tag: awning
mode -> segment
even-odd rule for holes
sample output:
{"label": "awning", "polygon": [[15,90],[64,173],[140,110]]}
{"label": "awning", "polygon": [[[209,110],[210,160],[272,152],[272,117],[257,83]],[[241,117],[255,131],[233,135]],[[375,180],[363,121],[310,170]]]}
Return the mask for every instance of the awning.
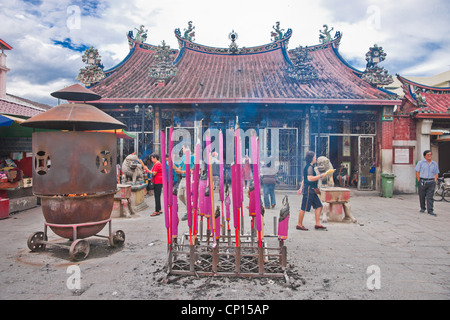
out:
{"label": "awning", "polygon": [[436,129],[431,129],[431,135],[446,135],[450,134],[450,129],[442,129],[438,128]]}
{"label": "awning", "polygon": [[137,137],[133,135],[122,129],[117,129],[115,130],[112,129],[108,130],[90,130],[86,132],[100,132],[111,133],[115,133],[117,138],[127,139],[131,139],[131,140],[136,138]]}
{"label": "awning", "polygon": [[[32,128],[22,127],[20,124],[28,119],[25,119],[14,116],[4,114],[0,114],[0,137],[31,137],[33,132]],[[54,131],[50,130],[36,129],[34,131]]]}
{"label": "awning", "polygon": [[15,121],[11,119],[10,118],[0,114],[0,127],[7,126],[9,126]]}

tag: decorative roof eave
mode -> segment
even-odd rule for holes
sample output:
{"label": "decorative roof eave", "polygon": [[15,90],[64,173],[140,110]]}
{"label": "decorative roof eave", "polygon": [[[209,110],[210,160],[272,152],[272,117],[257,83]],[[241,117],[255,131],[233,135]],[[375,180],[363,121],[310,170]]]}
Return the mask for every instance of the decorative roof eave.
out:
{"label": "decorative roof eave", "polygon": [[[426,119],[450,119],[450,115],[449,111],[445,112],[437,109],[434,100],[428,101],[424,103],[420,104],[417,98],[415,93],[413,91],[415,87],[419,91],[426,91],[424,93],[427,97],[438,96],[444,96],[449,97],[450,91],[450,87],[434,87],[423,85],[405,78],[397,74],[397,77],[401,83],[405,94],[402,102],[401,109],[404,109],[410,113],[413,118]],[[430,93],[425,93],[427,90]]]}
{"label": "decorative roof eave", "polygon": [[404,77],[397,74],[398,75],[396,75],[399,81],[403,84],[407,84],[415,86],[422,89],[435,91],[444,92],[449,92],[450,94],[450,87],[437,87],[429,86],[412,81]]}
{"label": "decorative roof eave", "polygon": [[282,39],[264,45],[253,47],[243,47],[239,48],[238,53],[230,52],[230,48],[224,48],[212,47],[195,43],[183,38],[179,29],[175,29],[175,35],[178,40],[180,46],[180,50],[187,49],[195,51],[209,54],[228,55],[243,55],[256,54],[268,52],[279,49],[287,47],[286,43],[287,44],[292,35],[292,30],[289,28]]}
{"label": "decorative roof eave", "polygon": [[7,43],[1,39],[0,40],[0,48],[2,51],[5,50],[11,50],[13,49],[12,46],[11,46]]}
{"label": "decorative roof eave", "polygon": [[448,113],[431,113],[421,112],[417,112],[415,113],[414,114],[414,118],[423,119],[450,119],[450,114]]}
{"label": "decorative roof eave", "polygon": [[355,106],[359,105],[370,106],[379,106],[398,105],[403,101],[399,100],[364,99],[307,99],[301,98],[297,99],[257,98],[231,98],[227,99],[219,98],[206,98],[204,99],[192,98],[117,98],[103,98],[100,100],[89,102],[92,104],[138,104],[140,103],[145,104],[224,104],[222,103],[237,104],[249,103],[258,104],[279,104],[283,105],[302,104],[313,104],[336,105],[350,105]]}

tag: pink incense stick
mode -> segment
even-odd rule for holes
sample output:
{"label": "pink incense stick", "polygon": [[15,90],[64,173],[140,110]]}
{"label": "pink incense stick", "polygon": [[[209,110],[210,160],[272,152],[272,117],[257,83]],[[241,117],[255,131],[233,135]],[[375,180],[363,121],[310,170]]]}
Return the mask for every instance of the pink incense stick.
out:
{"label": "pink incense stick", "polygon": [[249,216],[254,217],[256,215],[255,206],[255,191],[253,186],[253,190],[251,189],[252,187],[249,187]]}
{"label": "pink incense stick", "polygon": [[259,164],[259,150],[258,145],[259,145],[257,136],[253,135],[251,138],[252,146],[253,166],[254,188],[255,209],[257,225],[257,230],[260,231],[262,230],[261,215],[261,202],[260,187]]}
{"label": "pink incense stick", "polygon": [[178,232],[178,210],[177,199],[177,195],[173,195],[171,191],[172,201],[172,238],[177,238]]}
{"label": "pink incense stick", "polygon": [[161,158],[162,156],[161,162],[162,166],[163,186],[163,190],[164,210],[165,222],[165,226],[167,230],[168,242],[169,244],[172,243],[170,234],[169,213],[168,191],[168,187],[167,174],[165,158],[166,156],[166,145],[165,134],[163,130],[160,131],[161,151]]}
{"label": "pink incense stick", "polygon": [[[168,193],[169,197],[168,198],[170,207],[172,204],[172,197],[171,197],[173,190],[173,162],[172,158],[173,144],[173,139],[172,141],[173,135],[173,127],[170,127],[169,131],[168,144],[169,142],[168,157],[168,172],[169,178],[168,189]],[[164,158],[164,164],[166,160]]]}
{"label": "pink incense stick", "polygon": [[287,195],[285,196],[282,202],[282,209],[280,210],[280,214],[278,226],[278,239],[281,241],[287,240],[288,236],[289,225],[290,209]]}
{"label": "pink incense stick", "polygon": [[251,138],[252,145],[253,165],[254,187],[255,210],[256,212],[256,220],[258,235],[258,240],[260,249],[262,245],[262,237],[261,233],[262,229],[261,208],[260,182],[259,169],[259,145],[257,136],[254,134]]}
{"label": "pink incense stick", "polygon": [[210,135],[206,135],[206,154],[208,161],[207,160],[208,175],[209,187],[210,207],[209,216],[212,221],[212,226],[211,230],[213,238],[213,241],[214,245],[216,244],[215,223],[214,199],[213,180],[212,164],[211,153],[211,139]]}
{"label": "pink incense stick", "polygon": [[199,191],[199,177],[200,167],[201,147],[199,143],[196,146],[195,150],[195,154],[193,180],[193,191],[192,189],[193,195],[193,206],[194,210],[193,223],[193,232],[194,238],[198,231],[198,213],[199,205],[198,207]]}
{"label": "pink incense stick", "polygon": [[223,158],[224,154],[223,140],[223,134],[221,129],[219,132],[219,163],[220,169],[219,173],[220,181],[220,201],[224,202],[224,170],[223,165],[224,163]]}
{"label": "pink incense stick", "polygon": [[240,219],[238,209],[238,200],[237,196],[236,179],[236,165],[232,164],[230,170],[231,168],[231,173],[232,195],[232,199],[233,217],[233,221],[235,230],[236,238],[236,246],[239,247],[240,245],[239,239],[240,227]]}
{"label": "pink incense stick", "polygon": [[[190,232],[190,235],[192,236],[192,214],[191,183],[190,164],[191,160],[190,151],[186,149],[185,154],[185,168],[186,190],[186,200],[187,212],[188,224]],[[192,242],[192,237],[191,238],[190,236],[191,244]]]}

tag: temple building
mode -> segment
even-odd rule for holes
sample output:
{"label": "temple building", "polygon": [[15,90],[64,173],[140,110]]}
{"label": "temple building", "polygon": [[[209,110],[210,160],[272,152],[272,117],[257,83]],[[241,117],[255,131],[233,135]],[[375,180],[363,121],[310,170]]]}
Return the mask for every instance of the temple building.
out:
{"label": "temple building", "polygon": [[[240,46],[237,31],[229,34],[230,46],[224,49],[194,43],[194,28],[190,21],[187,29],[174,31],[180,48],[174,49],[163,43],[156,45],[146,43],[148,34],[143,25],[134,35],[131,30],[127,35],[130,52],[121,63],[104,71],[99,54],[94,48],[88,49],[82,59],[87,64],[76,79],[103,98],[91,103],[127,125],[127,130],[138,137],[133,144],[122,139],[118,148],[124,157],[133,151],[140,155],[160,151],[159,131],[171,126],[191,130],[194,136],[200,123],[204,131],[208,128],[227,129],[235,127],[237,118],[242,130],[257,129],[266,149],[276,145],[279,149],[279,171],[280,187],[296,188],[301,182],[305,151],[311,150],[328,157],[338,172],[344,169],[360,190],[379,190],[381,172],[392,172],[392,141],[394,109],[402,104],[399,96],[380,87],[392,83],[392,77],[379,65],[386,57],[382,47],[374,45],[366,55],[367,67],[363,72],[354,68],[339,54],[339,46],[344,36],[340,31],[333,35],[326,24],[319,38],[319,44],[288,49],[288,45],[293,31],[281,29],[278,22],[272,29],[272,42],[254,47]],[[276,129],[280,141],[271,141],[271,134]]]}
{"label": "temple building", "polygon": [[397,177],[394,186],[394,191],[402,193],[411,193],[415,192],[415,175],[414,168],[417,162],[423,159],[423,151],[428,150],[432,150],[433,160],[438,163],[441,174],[450,172],[450,87],[438,86],[432,86],[415,82],[397,74],[397,79],[402,85],[404,92],[402,103],[394,115],[393,148],[393,172]]}

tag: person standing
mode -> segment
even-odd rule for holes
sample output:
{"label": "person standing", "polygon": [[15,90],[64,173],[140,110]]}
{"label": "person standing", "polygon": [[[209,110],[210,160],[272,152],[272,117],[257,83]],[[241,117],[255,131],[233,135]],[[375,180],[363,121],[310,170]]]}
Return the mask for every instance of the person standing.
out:
{"label": "person standing", "polygon": [[303,194],[303,197],[298,222],[296,229],[304,231],[309,230],[303,226],[303,219],[306,211],[310,211],[311,205],[315,210],[315,230],[327,230],[327,228],[321,225],[320,220],[320,215],[323,207],[321,202],[318,196],[319,191],[318,184],[318,180],[324,178],[328,175],[333,173],[336,169],[331,169],[324,173],[317,176],[313,166],[316,162],[316,154],[312,151],[308,151],[305,157],[306,165],[303,172],[303,176],[304,178],[300,188],[297,193],[300,195]]}
{"label": "person standing", "polygon": [[261,170],[261,182],[263,189],[264,208],[267,209],[274,208],[276,205],[275,191],[276,178],[276,174],[274,173],[275,169],[271,168],[270,163],[264,164]]}
{"label": "person standing", "polygon": [[434,213],[433,208],[434,203],[433,196],[439,172],[438,166],[436,162],[432,160],[432,152],[429,150],[425,150],[423,153],[424,159],[418,162],[415,168],[416,174],[416,178],[418,182],[420,208],[420,212],[424,213],[426,209],[430,215],[436,216],[436,213]]}
{"label": "person standing", "polygon": [[155,153],[154,153],[150,155],[150,159],[153,164],[152,168],[150,172],[153,178],[154,187],[155,207],[155,212],[150,216],[154,216],[159,215],[162,213],[161,204],[161,194],[163,186],[162,173],[162,165],[159,160],[159,155]]}
{"label": "person standing", "polygon": [[186,174],[191,174],[193,170],[195,163],[195,157],[194,153],[190,153],[190,160],[189,158],[190,164],[191,172],[186,172],[186,164],[185,153],[186,151],[190,151],[190,149],[187,145],[183,145],[182,148],[182,153],[181,161],[176,171],[180,178],[180,183],[178,187],[178,198],[183,204],[185,208],[186,206],[186,212],[183,216],[181,220],[183,221],[187,220],[186,187]]}
{"label": "person standing", "polygon": [[245,157],[243,160],[243,170],[244,188],[246,189],[250,187],[250,182],[252,179],[252,171],[250,161],[250,159],[248,155],[248,151],[247,149]]}

